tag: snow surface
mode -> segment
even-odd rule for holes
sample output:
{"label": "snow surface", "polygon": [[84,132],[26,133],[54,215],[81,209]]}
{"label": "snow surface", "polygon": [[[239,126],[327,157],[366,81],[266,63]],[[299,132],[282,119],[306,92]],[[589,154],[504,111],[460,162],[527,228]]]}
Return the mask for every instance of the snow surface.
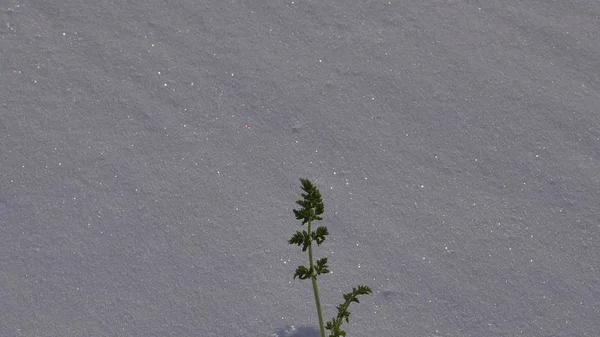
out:
{"label": "snow surface", "polygon": [[326,209],[323,222],[332,234],[315,254],[329,257],[333,272],[319,281],[327,319],[332,317],[343,293],[360,284],[372,286],[374,293],[353,306],[347,336],[598,336],[600,321],[600,1],[491,0],[403,1],[273,1],[123,0],[63,1],[3,0],[0,11],[0,336],[244,336],[317,337],[317,322],[310,283],[291,279],[295,268],[307,258],[287,240],[299,226],[291,211],[300,195],[299,177],[311,178],[322,191]]}

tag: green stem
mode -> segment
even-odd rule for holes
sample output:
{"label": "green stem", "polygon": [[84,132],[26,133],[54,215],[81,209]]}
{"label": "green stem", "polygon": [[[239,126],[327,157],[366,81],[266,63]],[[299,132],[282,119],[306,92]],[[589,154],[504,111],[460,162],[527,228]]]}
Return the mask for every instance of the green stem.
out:
{"label": "green stem", "polygon": [[[312,240],[308,246],[309,264],[310,270],[314,272],[311,277],[316,304],[319,322],[320,331],[321,337],[326,337],[323,317],[321,307],[319,291],[317,283],[317,277],[314,271],[314,266],[312,252]],[[311,229],[312,221],[308,221],[308,231],[309,237],[311,234]]]}

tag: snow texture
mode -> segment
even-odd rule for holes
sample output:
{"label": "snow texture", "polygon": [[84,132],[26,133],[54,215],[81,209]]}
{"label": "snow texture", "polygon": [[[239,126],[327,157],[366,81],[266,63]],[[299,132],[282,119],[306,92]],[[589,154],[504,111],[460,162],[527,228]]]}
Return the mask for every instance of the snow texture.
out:
{"label": "snow texture", "polygon": [[596,0],[566,1],[508,0],[380,1],[118,0],[70,1],[2,0],[0,10],[0,336],[316,337],[318,326],[310,283],[291,279],[297,265],[305,263],[306,257],[286,241],[300,225],[291,212],[300,193],[300,177],[312,179],[321,190],[325,205],[324,222],[331,234],[315,255],[328,256],[333,273],[320,278],[326,320],[332,318],[343,293],[362,283],[375,291],[352,306],[348,336],[412,337],[417,336],[599,336],[600,312],[600,3]]}

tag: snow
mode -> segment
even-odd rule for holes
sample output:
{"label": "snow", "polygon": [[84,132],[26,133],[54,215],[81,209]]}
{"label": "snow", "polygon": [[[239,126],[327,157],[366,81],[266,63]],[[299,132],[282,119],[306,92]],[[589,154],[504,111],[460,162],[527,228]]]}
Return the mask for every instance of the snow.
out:
{"label": "snow", "polygon": [[318,327],[310,283],[292,279],[295,268],[307,258],[286,242],[299,226],[292,213],[301,191],[298,178],[311,178],[323,193],[328,240],[316,250],[316,257],[328,256],[332,273],[319,279],[326,320],[332,317],[343,293],[362,283],[375,290],[352,307],[347,336],[596,336],[600,328],[599,214],[600,196],[600,91],[598,23],[599,2],[497,2],[339,1],[250,2],[146,1],[42,2],[7,0],[0,5],[0,215],[0,336],[244,336],[315,337]]}

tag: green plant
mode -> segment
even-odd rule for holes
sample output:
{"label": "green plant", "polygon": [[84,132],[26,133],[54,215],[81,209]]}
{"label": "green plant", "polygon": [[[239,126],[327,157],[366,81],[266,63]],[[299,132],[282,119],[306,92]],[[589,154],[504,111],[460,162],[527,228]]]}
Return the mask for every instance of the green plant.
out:
{"label": "green plant", "polygon": [[324,206],[320,192],[316,186],[308,179],[300,179],[304,193],[302,193],[303,200],[299,200],[295,203],[303,207],[298,210],[293,210],[296,219],[302,220],[302,226],[307,224],[307,230],[298,231],[287,241],[291,244],[302,246],[302,252],[308,251],[309,266],[298,266],[294,275],[294,280],[297,276],[300,280],[311,279],[316,305],[321,337],[326,337],[325,329],[331,331],[330,337],[335,337],[346,336],[346,332],[340,328],[344,320],[348,323],[350,314],[348,310],[349,306],[353,302],[359,303],[357,296],[372,293],[371,289],[367,286],[363,285],[353,288],[352,292],[343,295],[344,302],[336,307],[338,312],[336,317],[324,324],[317,279],[318,275],[329,273],[328,259],[326,257],[313,261],[313,242],[319,246],[325,241],[326,237],[329,233],[327,228],[323,226],[319,226],[313,232],[312,227],[313,221],[318,221],[322,220],[321,214],[324,212]]}

